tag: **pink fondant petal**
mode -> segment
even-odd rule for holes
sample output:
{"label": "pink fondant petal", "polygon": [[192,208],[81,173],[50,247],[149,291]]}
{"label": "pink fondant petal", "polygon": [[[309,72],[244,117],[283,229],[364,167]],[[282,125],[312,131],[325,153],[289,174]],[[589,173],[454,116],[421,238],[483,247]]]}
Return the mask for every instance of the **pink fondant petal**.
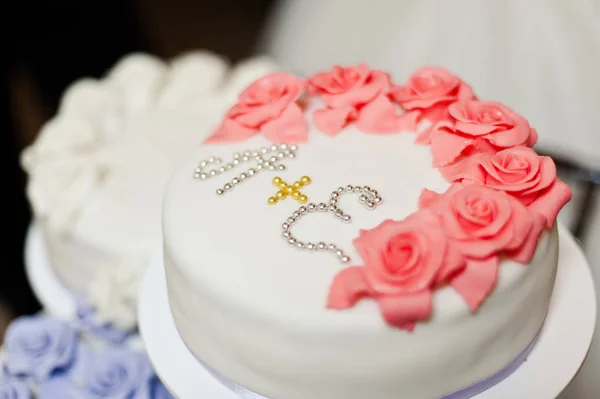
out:
{"label": "pink fondant petal", "polygon": [[430,138],[432,130],[434,129],[435,125],[431,125],[426,128],[421,132],[420,132],[415,140],[415,143],[423,145],[429,145],[431,142],[431,138]]}
{"label": "pink fondant petal", "polygon": [[381,88],[373,84],[367,84],[367,85],[357,88],[352,89],[346,92],[339,94],[322,94],[322,98],[326,105],[331,108],[338,108],[355,107],[369,102],[377,96],[380,92]]}
{"label": "pink fondant petal", "polygon": [[468,122],[456,121],[455,124],[455,129],[458,131],[470,136],[482,136],[487,135],[495,131],[497,127],[493,125],[483,124],[476,124],[472,122]]}
{"label": "pink fondant petal", "polygon": [[359,236],[353,240],[353,244],[362,258],[365,264],[371,265],[377,268],[381,261],[379,250],[381,243],[385,242],[395,235],[397,222],[387,218],[374,229],[368,230],[361,230]]}
{"label": "pink fondant petal", "polygon": [[307,141],[308,129],[302,110],[297,104],[291,104],[281,115],[280,117],[269,122],[263,125],[261,129],[266,138],[273,143],[301,143]]}
{"label": "pink fondant petal", "polygon": [[538,134],[536,129],[532,128],[530,129],[530,133],[528,141],[526,144],[530,147],[532,147],[537,143],[538,139]]}
{"label": "pink fondant petal", "polygon": [[474,93],[473,89],[467,84],[463,82],[462,83],[459,88],[459,91],[457,96],[459,101],[474,100],[478,99]]}
{"label": "pink fondant petal", "polygon": [[289,99],[282,98],[275,100],[271,103],[252,107],[236,104],[230,112],[232,116],[242,124],[249,126],[255,126],[257,127],[280,116],[281,114],[289,104]]}
{"label": "pink fondant petal", "polygon": [[258,133],[258,130],[244,126],[231,119],[225,119],[216,131],[210,136],[204,140],[204,144],[211,144],[243,141],[252,137]]}
{"label": "pink fondant petal", "polygon": [[359,130],[366,133],[378,133],[383,134],[400,132],[398,118],[396,111],[396,106],[391,102],[387,96],[383,95],[379,95],[375,99],[364,106],[359,113],[356,121],[356,125]]}
{"label": "pink fondant petal", "polygon": [[500,131],[495,133],[492,133],[487,136],[488,141],[495,146],[502,148],[507,148],[519,145],[523,145],[527,143],[530,135],[530,129],[529,125],[525,123],[526,124],[519,124],[515,125],[512,129]]}
{"label": "pink fondant petal", "polygon": [[397,326],[397,328],[408,331],[408,332],[412,332],[416,326],[416,322],[408,322],[401,325]]}
{"label": "pink fondant petal", "polygon": [[540,162],[539,169],[539,174],[540,178],[535,186],[523,191],[520,195],[525,195],[529,194],[536,193],[545,189],[552,185],[556,179],[556,167],[554,162],[551,157],[546,156],[542,156],[538,158]]}
{"label": "pink fondant petal", "polygon": [[572,193],[568,186],[557,178],[552,185],[538,195],[538,196],[533,202],[529,204],[527,208],[531,211],[537,212],[543,215],[546,219],[546,227],[550,228],[554,223],[559,212],[562,208],[572,197]]}
{"label": "pink fondant petal", "polygon": [[444,178],[444,179],[450,182],[461,182],[467,185],[471,184],[484,185],[485,181],[485,174],[480,165],[479,160],[482,155],[475,155],[445,166],[438,169]]}
{"label": "pink fondant petal", "polygon": [[324,133],[331,135],[335,135],[339,133],[356,112],[352,107],[347,107],[345,108],[334,109],[328,108],[315,110],[313,114],[313,120],[317,128]]}
{"label": "pink fondant petal", "polygon": [[443,101],[445,102],[438,103],[425,110],[422,115],[422,119],[425,119],[429,121],[433,124],[439,121],[447,119],[449,118],[448,109],[449,101]]}
{"label": "pink fondant petal", "polygon": [[384,318],[388,324],[396,327],[409,330],[414,327],[414,323],[420,321],[427,320],[430,316],[432,309],[432,294],[428,289],[417,293],[398,295],[387,295],[379,297],[377,299]]}
{"label": "pink fondant petal", "polygon": [[506,252],[506,256],[518,262],[526,264],[530,262],[535,252],[541,234],[544,230],[546,226],[546,218],[540,214],[535,214],[533,225],[529,232],[527,237],[521,246],[515,250]]}
{"label": "pink fondant petal", "polygon": [[453,244],[449,244],[444,255],[444,262],[441,268],[440,268],[436,277],[436,284],[440,285],[446,283],[458,274],[463,271],[466,266],[466,260],[463,256]]}
{"label": "pink fondant petal", "polygon": [[470,156],[482,153],[496,154],[500,149],[500,148],[493,146],[489,141],[480,138],[476,138],[473,143],[473,145],[469,150],[465,151],[464,156]]}
{"label": "pink fondant petal", "polygon": [[431,149],[433,157],[433,167],[440,167],[445,166],[455,161],[467,147],[469,147],[473,142],[472,140],[452,133],[445,129],[437,129],[431,132]]}
{"label": "pink fondant petal", "polygon": [[355,305],[358,300],[367,295],[370,295],[371,291],[364,276],[364,268],[362,267],[355,266],[343,270],[336,275],[332,283],[327,300],[327,308],[334,309],[342,309],[349,308]]}
{"label": "pink fondant petal", "polygon": [[472,312],[475,312],[488,295],[492,292],[497,280],[499,260],[497,256],[491,256],[482,260],[467,260],[467,265],[463,272],[456,276],[450,283],[454,288],[463,298],[467,303]]}
{"label": "pink fondant petal", "polygon": [[405,112],[405,113],[397,117],[397,122],[396,120],[398,130],[403,131],[416,132],[420,119],[421,112],[417,110],[413,111]]}
{"label": "pink fondant petal", "polygon": [[419,209],[426,208],[427,208],[434,204],[441,196],[442,195],[438,193],[427,189],[422,189],[422,191],[420,195],[418,205]]}
{"label": "pink fondant petal", "polygon": [[536,213],[530,211],[519,201],[517,199],[511,198],[512,207],[511,224],[513,228],[513,239],[502,248],[508,251],[516,249],[522,246],[529,236],[534,226]]}

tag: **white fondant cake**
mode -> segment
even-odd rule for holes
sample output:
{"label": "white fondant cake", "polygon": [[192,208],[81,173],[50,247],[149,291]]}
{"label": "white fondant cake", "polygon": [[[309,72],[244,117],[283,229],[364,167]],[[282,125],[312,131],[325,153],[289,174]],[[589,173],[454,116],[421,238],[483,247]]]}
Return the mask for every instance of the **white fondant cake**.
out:
{"label": "white fondant cake", "polygon": [[[256,130],[253,121],[262,105],[276,103],[294,90],[281,88],[276,77],[264,80],[240,96],[240,102],[227,114],[214,139],[199,147],[177,168],[167,189],[163,206],[164,257],[170,305],[178,331],[191,351],[206,365],[243,387],[271,399],[398,399],[433,399],[455,392],[503,370],[534,340],[544,321],[554,284],[558,257],[557,227],[538,229],[527,262],[513,252],[497,252],[490,265],[500,264],[491,274],[492,284],[478,303],[472,293],[491,276],[477,273],[487,266],[475,259],[487,259],[499,228],[494,219],[505,211],[470,200],[455,212],[479,216],[467,223],[482,223],[485,233],[472,226],[457,227],[445,221],[453,215],[435,211],[449,244],[440,244],[437,229],[410,224],[414,237],[399,231],[400,243],[391,241],[378,259],[377,248],[364,244],[367,232],[379,229],[383,220],[412,221],[415,213],[433,215],[421,192],[425,188],[442,194],[460,186],[443,179],[440,169],[432,167],[453,143],[440,146],[431,132],[431,147],[415,144],[415,132],[401,131],[370,134],[365,133],[366,120],[380,122],[385,116],[367,119],[365,110],[378,99],[351,106],[340,132],[324,132],[315,126],[335,126],[317,121],[322,103],[299,98],[308,125],[306,141],[299,133],[301,121],[286,117],[278,138],[300,137],[294,159],[276,157],[271,161],[286,166],[285,170],[239,175],[253,165],[242,162],[223,174],[209,175],[211,156],[226,162],[259,156],[270,159],[269,149],[276,136],[266,124]],[[467,260],[466,268],[424,288],[431,300],[402,302],[406,309],[385,300],[388,294],[396,299],[407,293],[403,284],[424,270],[431,259],[454,265],[452,248],[456,243]],[[290,195],[270,200],[278,190],[271,181],[276,175],[290,184],[308,175],[311,184],[299,188],[312,204],[326,203],[333,198],[337,207],[326,213],[303,209]],[[508,130],[517,117],[494,105],[469,122],[477,125],[477,138],[485,136],[484,125],[497,123],[492,131]],[[367,210],[346,186],[368,186],[384,199]],[[366,264],[366,282],[355,274],[341,291],[334,289],[336,280],[347,268]],[[339,82],[352,71],[331,83],[336,91],[327,100],[332,122],[338,116],[335,95],[356,94]],[[527,163],[520,155],[499,166],[507,175],[506,188],[517,181],[510,174]],[[544,159],[544,178],[535,177],[534,186],[553,177],[549,159]],[[515,225],[531,217],[545,219],[531,208],[513,219]],[[385,270],[368,273],[369,260],[383,263]],[[474,271],[476,276],[460,284],[452,283],[452,279]],[[287,110],[260,114],[264,119],[283,118]],[[349,224],[334,215],[337,208],[352,216]],[[333,250],[314,250],[320,241],[337,245]],[[496,195],[507,201],[502,184],[489,180],[485,184],[497,183]],[[525,175],[531,180],[536,168],[527,166]],[[463,153],[465,163],[480,156]],[[436,235],[430,247],[421,243]],[[487,244],[471,248],[478,238]],[[473,228],[475,241],[465,241]],[[568,189],[563,189],[563,201],[569,200]],[[526,209],[519,202],[511,209]],[[522,240],[525,230],[515,234]],[[555,223],[549,218],[545,228]],[[339,262],[348,255],[349,263]],[[377,280],[385,273],[388,280]]]}
{"label": "white fondant cake", "polygon": [[53,267],[65,284],[76,293],[85,293],[106,320],[124,328],[135,325],[137,284],[149,257],[155,253],[161,242],[160,211],[164,187],[175,165],[190,149],[198,145],[221,114],[234,102],[238,92],[253,80],[274,69],[270,61],[260,58],[252,59],[232,68],[222,58],[206,52],[195,52],[184,55],[167,64],[149,55],[136,54],[125,57],[102,80],[84,79],[73,84],[64,94],[58,114],[45,125],[35,143],[24,151],[21,162],[29,175],[28,192],[37,223],[41,224]]}

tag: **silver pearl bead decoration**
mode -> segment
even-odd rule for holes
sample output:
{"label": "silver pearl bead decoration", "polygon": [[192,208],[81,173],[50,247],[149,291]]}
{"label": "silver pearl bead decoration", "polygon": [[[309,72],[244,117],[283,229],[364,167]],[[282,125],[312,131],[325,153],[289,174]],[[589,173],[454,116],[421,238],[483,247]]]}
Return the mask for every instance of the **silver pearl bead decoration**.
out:
{"label": "silver pearl bead decoration", "polygon": [[331,193],[328,204],[323,202],[318,204],[310,203],[299,207],[282,225],[283,232],[282,236],[291,244],[302,250],[314,250],[331,252],[343,263],[348,263],[351,259],[344,251],[332,243],[328,244],[324,242],[320,242],[316,244],[311,242],[305,243],[294,237],[290,230],[292,226],[305,215],[317,211],[331,213],[335,217],[344,222],[351,222],[352,218],[337,206],[339,200],[342,195],[349,193],[359,194],[359,202],[364,205],[367,209],[374,209],[383,201],[378,192],[367,186],[355,186],[349,185],[344,187],[340,187]]}
{"label": "silver pearl bead decoration", "polygon": [[294,145],[283,144],[277,145],[274,144],[269,147],[264,147],[257,151],[246,150],[241,153],[236,151],[232,156],[232,161],[215,169],[208,171],[203,170],[211,164],[222,164],[222,159],[214,156],[200,162],[194,172],[194,179],[205,180],[217,176],[230,170],[244,163],[255,161],[256,165],[232,180],[216,191],[217,195],[221,196],[235,186],[264,170],[283,171],[286,169],[286,165],[280,163],[285,157],[294,158],[298,146]]}

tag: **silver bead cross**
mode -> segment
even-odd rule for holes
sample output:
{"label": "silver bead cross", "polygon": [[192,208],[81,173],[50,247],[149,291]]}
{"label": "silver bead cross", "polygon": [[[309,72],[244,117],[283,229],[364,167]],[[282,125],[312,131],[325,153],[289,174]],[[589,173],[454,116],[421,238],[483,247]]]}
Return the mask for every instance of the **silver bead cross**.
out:
{"label": "silver bead cross", "polygon": [[317,204],[312,203],[299,207],[282,225],[282,237],[287,240],[288,244],[300,249],[319,251],[329,251],[335,254],[342,263],[348,263],[350,259],[343,250],[339,249],[335,244],[328,244],[324,242],[314,243],[311,242],[305,243],[297,239],[290,231],[292,226],[301,218],[308,213],[319,212],[328,212],[332,214],[337,218],[345,222],[351,222],[352,218],[349,214],[345,214],[343,210],[337,206],[339,198],[344,194],[349,193],[360,194],[359,201],[368,209],[374,209],[384,201],[377,191],[367,186],[355,186],[349,185],[345,187],[340,187],[336,190],[332,192],[328,204],[324,203]]}
{"label": "silver bead cross", "polygon": [[[211,164],[219,165],[223,162],[221,158],[215,157],[211,157],[200,162],[194,172],[194,179],[205,180],[217,176],[238,166],[244,163],[255,161],[256,165],[233,179],[222,187],[216,190],[217,195],[221,195],[230,190],[235,186],[260,172],[265,170],[278,171],[282,171],[286,169],[285,165],[280,163],[283,158],[295,158],[296,154],[297,146],[284,144],[276,145],[274,144],[269,147],[264,147],[257,151],[253,151],[247,150],[242,153],[234,153],[232,161],[209,171],[204,171],[206,167]],[[269,154],[273,154],[267,159],[265,159]]]}

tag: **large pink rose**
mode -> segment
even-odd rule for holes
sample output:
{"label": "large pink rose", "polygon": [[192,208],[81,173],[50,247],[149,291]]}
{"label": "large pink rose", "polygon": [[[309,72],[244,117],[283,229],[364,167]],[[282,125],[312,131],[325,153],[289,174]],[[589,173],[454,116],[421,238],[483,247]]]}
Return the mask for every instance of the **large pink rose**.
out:
{"label": "large pink rose", "polygon": [[419,113],[419,120],[425,119],[433,123],[448,117],[448,108],[450,104],[459,101],[470,100],[476,98],[470,86],[457,77],[446,70],[441,68],[430,67],[419,69],[409,77],[408,82],[402,86],[396,86],[392,88],[392,98],[403,108],[407,110],[417,110]]}
{"label": "large pink rose", "polygon": [[304,83],[300,78],[280,72],[274,72],[254,82],[239,95],[238,101],[227,113],[221,125],[204,143],[212,143],[230,142],[246,140],[260,132],[269,140],[276,143],[294,143],[307,141],[307,125],[298,102],[304,91]]}
{"label": "large pink rose", "polygon": [[429,131],[418,137],[418,142],[431,144],[434,166],[441,167],[457,161],[462,157],[484,152],[495,153],[503,149],[518,146],[533,146],[537,140],[537,133],[530,126],[526,119],[500,103],[486,101],[470,100],[451,104],[448,109],[450,119],[439,122]]}
{"label": "large pink rose", "polygon": [[316,74],[308,80],[308,90],[310,94],[320,96],[327,107],[315,111],[313,116],[316,127],[327,134],[334,135],[338,133],[350,122],[355,122],[359,130],[369,133],[392,133],[416,124],[416,114],[407,114],[401,117],[397,113],[398,109],[391,101],[389,96],[392,85],[388,74],[381,71],[370,69],[365,63],[351,67],[334,66],[331,71]]}
{"label": "large pink rose", "polygon": [[341,271],[335,278],[330,290],[328,301],[328,308],[342,309],[354,306],[357,301],[364,297],[372,297],[378,301],[383,315],[388,324],[400,328],[412,330],[416,322],[428,319],[432,309],[432,292],[435,288],[448,282],[464,268],[464,260],[443,233],[438,217],[429,210],[418,211],[401,222],[388,220],[371,230],[361,232],[360,237],[354,240],[354,244],[364,261],[365,267],[351,267]]}
{"label": "large pink rose", "polygon": [[558,179],[556,175],[556,167],[551,157],[538,155],[535,151],[528,147],[518,146],[501,151],[495,154],[485,153],[473,156],[455,164],[442,169],[443,176],[453,182],[481,185],[505,192],[516,198],[530,209],[541,213],[546,219],[547,228],[552,226],[560,209],[571,199],[572,194],[568,186]]}
{"label": "large pink rose", "polygon": [[533,256],[540,235],[546,224],[545,218],[540,214],[528,210],[521,202],[503,192],[481,186],[466,186],[456,183],[441,196],[425,189],[420,200],[420,208],[431,209],[439,215],[445,235],[467,260],[466,269],[451,281],[452,286],[463,296],[473,311],[477,309],[484,299],[489,295],[496,283],[500,254],[522,263],[528,263]]}

